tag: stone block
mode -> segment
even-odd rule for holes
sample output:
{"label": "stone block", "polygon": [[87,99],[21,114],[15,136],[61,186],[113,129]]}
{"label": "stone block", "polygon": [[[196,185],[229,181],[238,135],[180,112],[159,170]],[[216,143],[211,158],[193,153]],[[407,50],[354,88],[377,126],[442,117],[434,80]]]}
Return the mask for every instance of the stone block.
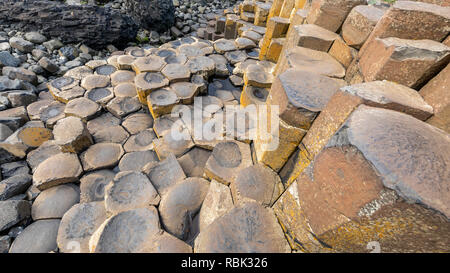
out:
{"label": "stone block", "polygon": [[392,38],[376,39],[369,45],[360,59],[359,64],[365,81],[384,80],[393,81],[414,88],[418,88],[444,67],[450,61],[450,47],[440,43],[430,40],[408,40],[390,37]]}

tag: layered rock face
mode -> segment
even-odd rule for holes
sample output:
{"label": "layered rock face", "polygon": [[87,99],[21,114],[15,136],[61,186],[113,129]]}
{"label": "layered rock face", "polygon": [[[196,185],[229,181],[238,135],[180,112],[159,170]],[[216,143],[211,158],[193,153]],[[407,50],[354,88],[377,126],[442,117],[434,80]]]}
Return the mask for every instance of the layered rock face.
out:
{"label": "layered rock face", "polygon": [[73,6],[52,1],[30,0],[21,1],[7,0],[0,1],[0,26],[14,27],[26,31],[42,30],[47,36],[59,37],[63,42],[70,43],[75,43],[83,41],[87,44],[96,47],[109,44],[121,44],[135,38],[138,28],[134,22],[129,16],[121,14],[114,10],[91,5]]}

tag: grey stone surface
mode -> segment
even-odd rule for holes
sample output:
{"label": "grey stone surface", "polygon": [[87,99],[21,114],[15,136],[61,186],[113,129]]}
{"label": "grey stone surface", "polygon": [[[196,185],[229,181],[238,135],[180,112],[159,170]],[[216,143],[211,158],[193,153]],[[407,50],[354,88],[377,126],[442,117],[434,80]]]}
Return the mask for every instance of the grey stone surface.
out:
{"label": "grey stone surface", "polygon": [[2,212],[0,215],[0,232],[5,230],[11,227],[30,216],[31,210],[31,206],[29,202],[21,200],[13,200],[11,201],[0,201],[0,211]]}
{"label": "grey stone surface", "polygon": [[33,220],[48,219],[61,219],[66,212],[75,204],[79,203],[80,199],[80,190],[78,186],[74,184],[70,183],[53,187],[48,189],[41,192],[34,202],[32,206],[32,212],[31,212]]}
{"label": "grey stone surface", "polygon": [[237,206],[217,219],[198,235],[195,241],[194,251],[200,253],[283,253],[291,251],[288,243],[273,211],[260,205],[255,202],[248,202]]}
{"label": "grey stone surface", "polygon": [[106,221],[107,217],[106,211],[103,202],[89,202],[91,203],[76,204],[65,214],[61,221],[58,231],[57,242],[60,252],[67,253],[89,253],[89,241],[92,235],[103,222]]}
{"label": "grey stone surface", "polygon": [[91,253],[134,253],[145,252],[148,246],[151,242],[152,237],[162,234],[162,232],[159,221],[158,212],[156,208],[152,206],[148,208],[141,208],[122,212],[110,218],[103,223],[92,236],[89,243],[89,248]]}
{"label": "grey stone surface", "polygon": [[160,196],[146,175],[140,172],[132,171],[124,171],[117,174],[114,178],[105,188],[105,206],[107,211],[113,214],[116,214],[121,212],[138,208],[147,207],[151,205],[158,205],[160,200]]}
{"label": "grey stone surface", "polygon": [[53,219],[51,220],[40,220],[33,223],[24,229],[20,234],[14,241],[10,249],[9,253],[47,253],[51,251],[55,251],[57,248],[56,240],[60,221],[59,219]]}
{"label": "grey stone surface", "polygon": [[202,178],[187,178],[170,188],[166,194],[162,197],[159,209],[163,226],[167,231],[176,237],[183,240],[188,238],[186,238],[192,226],[192,222],[194,217],[198,212],[208,191],[209,185],[209,181]]}

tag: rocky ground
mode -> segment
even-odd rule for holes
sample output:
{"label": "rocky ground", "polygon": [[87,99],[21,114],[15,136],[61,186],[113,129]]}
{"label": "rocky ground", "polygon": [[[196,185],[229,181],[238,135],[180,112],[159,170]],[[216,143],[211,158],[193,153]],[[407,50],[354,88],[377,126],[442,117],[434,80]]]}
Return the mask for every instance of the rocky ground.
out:
{"label": "rocky ground", "polygon": [[[207,27],[207,20],[206,15],[213,13],[221,13],[221,11],[235,4],[238,0],[227,0],[223,1],[215,0],[173,0],[173,5],[175,8],[175,25],[165,32],[159,32],[142,28],[138,31],[137,39],[139,42],[152,44],[152,45],[165,43],[175,38],[178,38],[187,35],[195,35],[195,33],[198,29]],[[100,1],[91,0],[87,3],[94,4],[102,4],[102,2],[108,2],[103,5],[121,11],[119,12],[125,13],[126,7],[126,0]],[[75,0],[69,0],[65,3],[76,5],[81,5],[87,1]]]}

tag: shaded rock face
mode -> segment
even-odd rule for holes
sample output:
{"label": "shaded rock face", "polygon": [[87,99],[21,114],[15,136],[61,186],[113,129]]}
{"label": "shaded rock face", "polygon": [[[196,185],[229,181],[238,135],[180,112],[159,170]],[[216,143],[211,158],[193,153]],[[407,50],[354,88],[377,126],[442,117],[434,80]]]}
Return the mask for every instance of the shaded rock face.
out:
{"label": "shaded rock face", "polygon": [[[135,38],[137,33],[138,27],[130,17],[112,9],[89,5],[73,6],[54,1],[30,0],[19,1],[11,0],[0,0],[0,26],[10,26],[23,31],[29,31],[42,30],[46,36],[58,37],[63,43],[74,43],[83,42],[93,47],[100,47],[109,44],[113,44],[120,45]],[[149,18],[154,17],[150,14]]]}
{"label": "shaded rock face", "polygon": [[175,22],[175,8],[172,1],[162,0],[130,0],[126,2],[126,9],[128,14],[142,27],[146,29],[150,29],[155,30],[159,32],[167,31]]}

